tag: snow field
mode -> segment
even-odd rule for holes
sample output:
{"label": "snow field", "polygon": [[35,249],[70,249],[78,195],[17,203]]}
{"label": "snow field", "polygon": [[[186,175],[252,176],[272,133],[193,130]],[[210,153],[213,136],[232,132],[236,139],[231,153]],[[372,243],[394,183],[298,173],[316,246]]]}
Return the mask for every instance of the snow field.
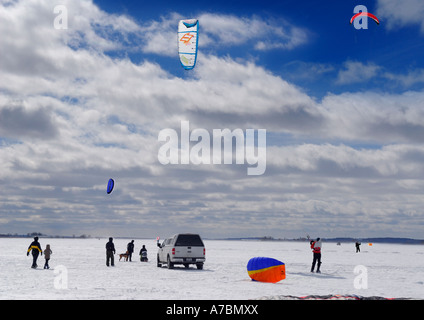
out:
{"label": "snow field", "polygon": [[[424,299],[424,246],[418,245],[384,244],[361,244],[361,253],[355,253],[354,243],[343,243],[339,246],[334,243],[323,242],[321,274],[309,273],[312,257],[308,242],[248,241],[205,240],[206,254],[206,262],[203,270],[197,270],[194,265],[186,270],[182,265],[169,270],[165,267],[160,268],[156,266],[157,241],[150,239],[135,239],[135,251],[131,262],[119,261],[119,253],[126,252],[126,245],[132,239],[114,239],[116,251],[115,260],[115,267],[106,267],[105,245],[108,239],[70,239],[40,238],[40,243],[43,249],[50,243],[53,253],[51,257],[49,270],[43,270],[44,256],[39,256],[37,270],[31,269],[32,258],[31,253],[27,258],[26,251],[33,238],[1,238],[0,243],[0,265],[2,272],[0,283],[0,299],[66,299],[71,300],[82,299],[109,300],[129,299],[146,300],[177,299],[192,300],[240,300],[265,298],[274,299],[286,295],[298,296],[335,294],[367,296],[380,296],[390,298],[403,298]],[[286,263],[286,279],[276,284],[254,282],[250,280],[246,270],[247,261],[254,256],[263,256],[275,258]],[[138,252],[144,243],[148,251],[149,263],[140,263]],[[356,266],[361,266],[358,272],[354,272]],[[357,276],[361,279],[359,288]]]}

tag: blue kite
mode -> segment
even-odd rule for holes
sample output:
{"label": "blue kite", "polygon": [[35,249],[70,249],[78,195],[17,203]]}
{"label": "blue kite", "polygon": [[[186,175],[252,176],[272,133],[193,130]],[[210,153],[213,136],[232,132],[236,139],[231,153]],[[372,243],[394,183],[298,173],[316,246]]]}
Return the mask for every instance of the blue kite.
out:
{"label": "blue kite", "polygon": [[112,191],[114,187],[114,181],[113,179],[109,179],[107,187],[107,194],[110,194]]}

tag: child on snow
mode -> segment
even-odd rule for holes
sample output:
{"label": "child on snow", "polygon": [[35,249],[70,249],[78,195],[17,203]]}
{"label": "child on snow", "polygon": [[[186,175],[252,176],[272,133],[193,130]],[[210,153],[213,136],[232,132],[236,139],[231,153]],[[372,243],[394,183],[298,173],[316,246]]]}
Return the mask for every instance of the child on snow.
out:
{"label": "child on snow", "polygon": [[49,269],[49,267],[48,263],[50,259],[50,255],[52,254],[52,250],[50,249],[50,245],[48,244],[47,243],[46,248],[44,251],[45,262],[44,269]]}

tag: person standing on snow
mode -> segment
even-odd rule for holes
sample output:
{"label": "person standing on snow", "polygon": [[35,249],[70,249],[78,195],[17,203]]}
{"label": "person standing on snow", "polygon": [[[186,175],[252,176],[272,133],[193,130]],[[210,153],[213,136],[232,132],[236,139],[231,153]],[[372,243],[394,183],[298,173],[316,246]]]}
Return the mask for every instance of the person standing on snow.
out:
{"label": "person standing on snow", "polygon": [[48,269],[50,268],[48,264],[48,263],[50,259],[50,255],[52,254],[52,249],[51,251],[50,246],[51,245],[47,244],[45,249],[44,252],[45,262],[44,269]]}
{"label": "person standing on snow", "polygon": [[114,254],[116,253],[112,237],[110,237],[109,240],[110,241],[106,243],[106,265],[109,266],[109,262],[110,260],[111,266],[114,266]]}
{"label": "person standing on snow", "polygon": [[311,272],[314,272],[315,265],[317,264],[317,268],[316,272],[319,273],[320,273],[321,260],[321,252],[322,244],[319,237],[318,237],[316,241],[312,241],[310,242],[311,248],[313,252],[313,261],[311,269]]}
{"label": "person standing on snow", "polygon": [[356,248],[356,253],[360,252],[360,246],[361,244],[358,240],[355,244]]}
{"label": "person standing on snow", "polygon": [[134,240],[132,240],[129,244],[128,242],[127,248],[129,261],[133,261],[130,259],[132,258],[132,254],[134,251]]}
{"label": "person standing on snow", "polygon": [[37,267],[37,263],[38,255],[41,254],[42,256],[42,251],[40,243],[38,241],[39,238],[38,237],[34,237],[34,241],[32,242],[28,248],[27,252],[27,256],[28,256],[30,251],[31,251],[33,258],[33,262],[31,268],[35,268],[34,269]]}

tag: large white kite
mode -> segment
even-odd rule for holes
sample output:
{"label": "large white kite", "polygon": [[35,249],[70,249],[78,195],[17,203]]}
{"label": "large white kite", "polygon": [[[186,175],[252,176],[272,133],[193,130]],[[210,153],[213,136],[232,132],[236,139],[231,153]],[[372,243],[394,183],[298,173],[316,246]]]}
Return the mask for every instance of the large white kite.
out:
{"label": "large white kite", "polygon": [[196,63],[197,56],[198,38],[198,29],[199,23],[197,19],[189,19],[187,20],[180,20],[178,27],[178,41],[179,55],[181,63],[184,69],[188,70],[193,69]]}

